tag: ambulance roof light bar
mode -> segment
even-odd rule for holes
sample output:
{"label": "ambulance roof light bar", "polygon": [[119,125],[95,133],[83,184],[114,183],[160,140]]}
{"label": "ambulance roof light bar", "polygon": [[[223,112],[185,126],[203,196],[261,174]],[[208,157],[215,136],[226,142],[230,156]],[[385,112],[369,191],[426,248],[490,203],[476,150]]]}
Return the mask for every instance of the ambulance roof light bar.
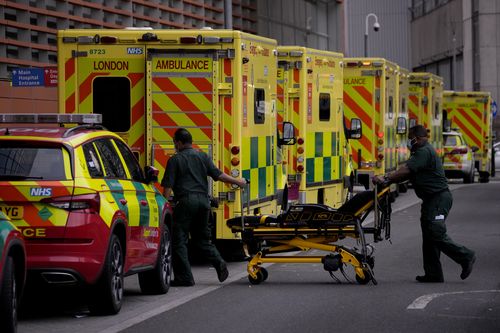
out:
{"label": "ambulance roof light bar", "polygon": [[57,113],[37,114],[28,113],[24,114],[20,113],[7,113],[3,114],[0,114],[0,123],[19,123],[42,124],[102,124],[102,114],[61,114]]}

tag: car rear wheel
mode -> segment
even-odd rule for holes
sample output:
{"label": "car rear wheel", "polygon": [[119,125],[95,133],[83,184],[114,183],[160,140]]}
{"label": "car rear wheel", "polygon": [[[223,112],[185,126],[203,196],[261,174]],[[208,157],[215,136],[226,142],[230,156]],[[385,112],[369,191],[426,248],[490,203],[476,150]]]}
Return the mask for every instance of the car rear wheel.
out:
{"label": "car rear wheel", "polygon": [[474,183],[474,175],[475,171],[474,167],[474,163],[473,162],[470,172],[464,175],[463,180],[463,182],[468,184],[473,183]]}
{"label": "car rear wheel", "polygon": [[17,315],[18,299],[17,286],[15,276],[15,265],[12,257],[8,256],[6,259],[3,279],[1,288],[0,299],[0,321],[2,328],[2,332],[15,332],[17,325]]}
{"label": "car rear wheel", "polygon": [[139,273],[139,283],[141,290],[144,294],[164,294],[168,292],[170,286],[172,266],[172,249],[170,233],[168,227],[164,226],[162,233],[161,242],[159,247],[159,251],[155,268],[148,271]]}
{"label": "car rear wheel", "polygon": [[117,235],[112,234],[108,251],[104,265],[102,274],[99,281],[95,287],[91,302],[89,305],[89,309],[92,314],[99,315],[106,315],[115,314],[120,311],[122,303],[124,288],[124,280],[123,269],[124,259],[121,245]]}

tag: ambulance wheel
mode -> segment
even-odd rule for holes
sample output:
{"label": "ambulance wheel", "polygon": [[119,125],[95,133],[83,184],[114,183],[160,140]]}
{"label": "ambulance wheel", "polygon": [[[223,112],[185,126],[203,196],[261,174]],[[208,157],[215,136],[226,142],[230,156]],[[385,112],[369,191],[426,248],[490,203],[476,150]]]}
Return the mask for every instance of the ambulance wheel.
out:
{"label": "ambulance wheel", "polygon": [[155,268],[151,270],[139,273],[138,275],[139,283],[142,293],[147,294],[164,294],[168,292],[170,286],[172,266],[172,249],[170,233],[168,228],[165,224],[162,233],[161,241],[159,248],[157,260]]}
{"label": "ambulance wheel", "polygon": [[266,279],[267,279],[267,270],[264,276],[264,274],[261,269],[256,273],[257,277],[255,278],[254,278],[250,275],[248,275],[248,279],[251,284],[253,285],[257,285],[261,283]]}
{"label": "ambulance wheel", "polygon": [[118,313],[120,311],[122,304],[124,288],[124,275],[123,270],[124,260],[124,256],[120,242],[116,234],[112,234],[111,237],[108,252],[104,264],[102,275],[99,280],[93,291],[92,299],[89,305],[90,314],[101,315],[109,315]]}
{"label": "ambulance wheel", "polygon": [[5,261],[3,281],[2,282],[0,296],[0,320],[3,331],[10,332],[15,332],[17,325],[17,315],[18,303],[17,288],[15,274],[15,266],[13,258],[11,256],[7,256]]}
{"label": "ambulance wheel", "polygon": [[364,285],[365,285],[371,281],[372,277],[369,271],[364,271],[364,278],[362,278],[356,274],[356,280],[359,284]]}

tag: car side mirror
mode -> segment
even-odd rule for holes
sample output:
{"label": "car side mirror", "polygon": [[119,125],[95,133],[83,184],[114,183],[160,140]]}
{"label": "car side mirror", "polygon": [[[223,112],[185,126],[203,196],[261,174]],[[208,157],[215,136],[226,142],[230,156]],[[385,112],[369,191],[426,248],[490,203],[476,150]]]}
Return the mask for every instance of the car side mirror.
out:
{"label": "car side mirror", "polygon": [[397,128],[397,134],[406,134],[407,130],[406,119],[405,117],[398,117]]}
{"label": "car side mirror", "polygon": [[472,146],[471,148],[472,152],[476,152],[480,149],[476,146]]}
{"label": "car side mirror", "polygon": [[295,128],[293,124],[290,122],[283,122],[282,129],[283,135],[282,139],[278,137],[278,142],[280,146],[283,145],[294,145],[296,142],[295,132]]}
{"label": "car side mirror", "polygon": [[351,124],[348,137],[352,139],[360,139],[362,136],[362,124],[360,119],[356,118],[352,118],[351,120]]}
{"label": "car side mirror", "polygon": [[146,166],[144,167],[145,181],[147,184],[154,183],[158,182],[158,178],[159,170],[152,166]]}

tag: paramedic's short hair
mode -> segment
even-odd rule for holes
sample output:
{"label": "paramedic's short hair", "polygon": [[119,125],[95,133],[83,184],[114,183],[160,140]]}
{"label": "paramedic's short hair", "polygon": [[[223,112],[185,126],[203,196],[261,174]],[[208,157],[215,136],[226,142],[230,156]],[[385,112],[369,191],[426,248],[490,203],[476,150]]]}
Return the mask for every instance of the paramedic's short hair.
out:
{"label": "paramedic's short hair", "polygon": [[416,137],[427,137],[428,131],[427,133],[427,129],[424,126],[420,125],[416,125],[412,127],[411,127],[409,131],[409,133],[413,133],[415,136]]}
{"label": "paramedic's short hair", "polygon": [[192,136],[189,131],[184,128],[180,128],[175,132],[174,136],[174,140],[177,141],[181,142],[183,144],[187,144],[185,143],[192,144]]}

